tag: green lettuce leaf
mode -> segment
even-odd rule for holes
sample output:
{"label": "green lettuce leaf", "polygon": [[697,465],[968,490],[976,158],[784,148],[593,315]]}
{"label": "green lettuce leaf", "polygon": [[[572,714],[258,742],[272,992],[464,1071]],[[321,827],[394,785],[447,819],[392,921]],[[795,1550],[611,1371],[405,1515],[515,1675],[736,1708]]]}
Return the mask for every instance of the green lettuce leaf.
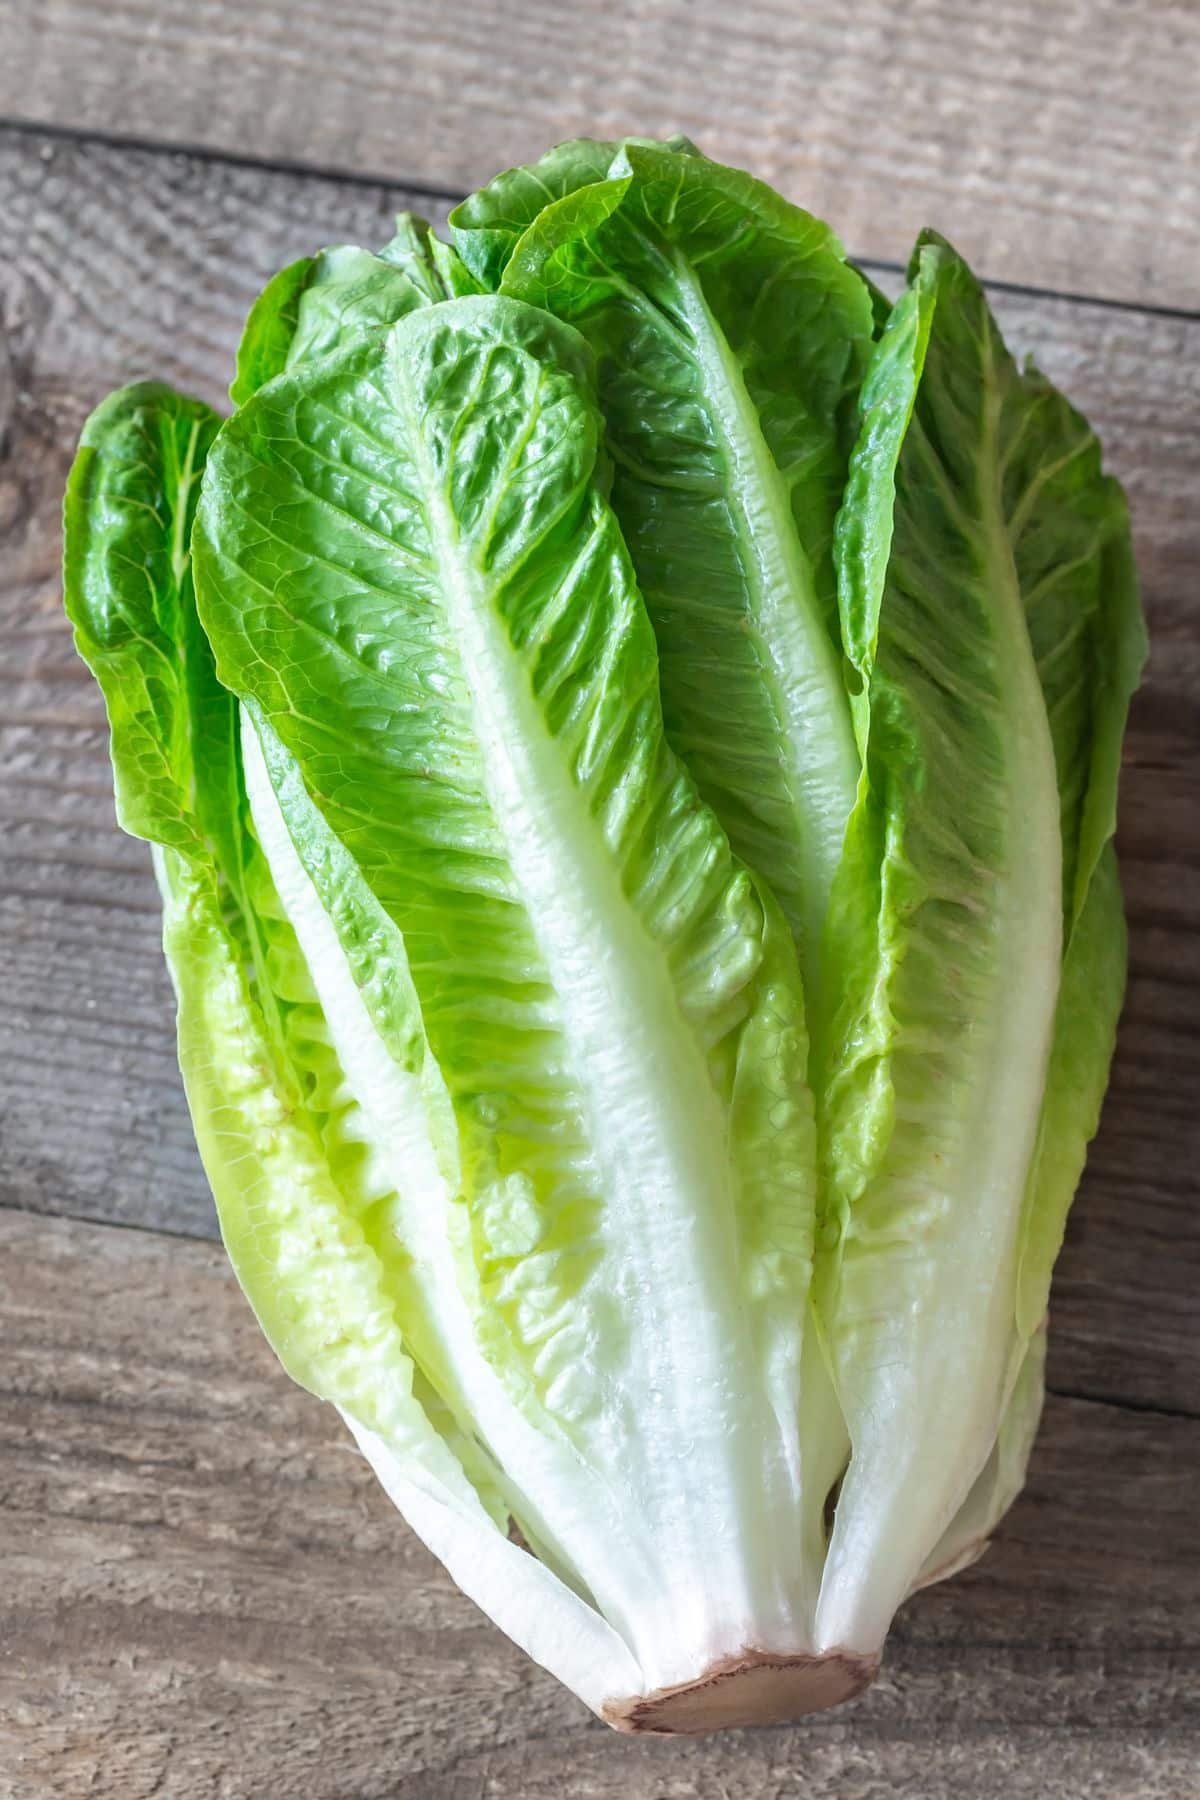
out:
{"label": "green lettuce leaf", "polygon": [[618,141],[579,138],[559,143],[535,163],[505,170],[454,208],[448,218],[455,243],[484,291],[496,291],[519,240],[546,207],[611,174],[613,163],[627,147],[642,147],[698,157],[701,153],[685,135],[673,134],[660,140],[632,136]]}
{"label": "green lettuce leaf", "polygon": [[484,291],[495,291],[518,240],[546,206],[606,176],[618,145],[613,142],[581,137],[558,144],[535,163],[506,170],[453,209],[449,220],[456,248]]}
{"label": "green lettuce leaf", "polygon": [[395,234],[379,253],[380,258],[402,270],[429,304],[481,292],[481,287],[453,246],[439,239],[425,220],[414,214],[405,212],[397,215]]}
{"label": "green lettuce leaf", "polygon": [[[1040,591],[1026,534],[1041,495],[1069,454],[1061,416],[1011,363],[974,278],[946,246],[926,240],[881,338],[863,393],[863,424],[838,529],[844,641],[862,687],[854,706],[865,769],[831,909],[831,939],[845,985],[823,1071],[824,1154],[833,1245],[822,1270],[822,1309],[852,1443],[822,1587],[817,1642],[872,1648],[969,1495],[995,1444],[1011,1386],[1022,1213],[1054,1031],[1062,952],[1063,815],[1054,731],[1035,654]],[[1079,518],[1067,508],[1059,530],[1075,548]]]}
{"label": "green lettuce leaf", "polygon": [[[614,463],[611,494],[656,631],[667,733],[740,853],[771,883],[797,938],[809,992],[815,992],[822,921],[860,771],[842,678],[831,543],[846,467],[848,417],[871,335],[870,296],[825,227],[754,180],[694,153],[630,140],[607,172],[543,208],[508,255],[501,288],[579,327],[596,351],[607,447]],[[483,200],[453,214],[457,240],[467,260]]]}
{"label": "green lettuce leaf", "polygon": [[[1102,471],[1100,447],[1089,425],[1033,366],[1018,372],[1004,357],[1003,371],[1009,394],[1003,478],[1015,567],[1052,733],[1062,829],[1064,966],[1039,1136],[1022,1218],[1014,1368],[1044,1316],[1053,1266],[1105,1091],[1124,987],[1125,929],[1112,840],[1122,741],[1128,708],[1146,657],[1146,634],[1138,597],[1125,501],[1118,484]],[[890,535],[890,497],[885,484],[850,492],[839,526],[845,561],[858,564],[859,579],[845,586],[847,643],[862,668],[871,657]],[[879,348],[868,402],[874,434],[902,429],[903,409],[911,399],[901,368],[929,315],[908,301],[908,320]],[[867,717],[865,700],[856,703],[860,736]],[[921,243],[946,248],[934,233],[926,233]]]}
{"label": "green lettuce leaf", "polygon": [[637,1667],[611,1628],[554,1573],[551,1554],[539,1563],[507,1540],[501,1473],[475,1434],[413,1364],[405,1326],[420,1339],[424,1322],[400,1258],[382,1258],[372,1237],[403,1205],[366,1154],[366,1113],[348,1088],[303,956],[250,828],[239,754],[236,701],[218,684],[206,640],[196,621],[188,538],[202,468],[221,422],[208,406],[144,383],[111,396],[86,424],[65,504],[65,598],[80,650],[98,678],[109,712],[117,800],[125,829],[152,842],[164,909],[164,945],[178,999],[179,1054],[193,1120],[232,1263],[266,1334],[292,1376],[342,1409],[409,1519],[464,1587],[523,1645],[598,1708],[610,1694],[636,1690]]}
{"label": "green lettuce leaf", "polygon": [[[1019,549],[1026,589],[1035,596],[1028,618],[1054,737],[1063,833],[1065,953],[1059,1004],[1035,1160],[1022,1217],[1017,1319],[1021,1339],[1028,1338],[1045,1318],[1051,1275],[1107,1086],[1125,984],[1126,933],[1113,839],[1122,743],[1130,703],[1148,653],[1124,497],[1117,482],[1102,473],[1099,445],[1087,424],[1058,396],[1048,403],[1044,378],[1029,370],[1024,383],[1057,413],[1058,459],[1049,471],[1030,470]],[[1074,523],[1074,541],[1063,542],[1066,519]]]}
{"label": "green lettuce leaf", "polygon": [[84,425],[64,505],[64,592],[77,648],[101,686],[109,718],[117,815],[124,830],[194,856],[209,841],[220,842],[228,827],[229,761],[236,738],[236,703],[206,678],[206,648],[195,617],[189,542],[205,459],[222,421],[212,408],[150,381],[113,392]]}
{"label": "green lettuce leaf", "polygon": [[[664,741],[654,640],[618,529],[594,479],[600,429],[586,344],[572,331],[512,299],[467,298],[407,315],[392,329],[267,387],[224,429],[210,462],[194,539],[201,612],[224,682],[240,695],[261,738],[264,781],[251,774],[254,814],[288,916],[315,971],[352,1089],[377,1096],[373,1157],[403,1131],[416,1216],[455,1214],[456,1288],[470,1315],[450,1333],[477,1341],[527,1428],[502,1440],[505,1475],[540,1498],[543,1539],[633,1650],[648,1686],[686,1678],[702,1641],[808,1642],[816,1560],[783,1550],[788,1540],[822,1544],[820,1446],[803,1442],[802,1363],[818,1385],[824,1372],[805,1346],[815,1187],[814,1138],[799,980],[789,935],[772,903],[743,868]],[[372,975],[381,949],[388,969],[404,968],[445,1099],[395,1091],[413,1036]],[[291,759],[302,791],[272,772],[273,742]]]}
{"label": "green lettuce leaf", "polygon": [[409,311],[479,289],[454,249],[436,238],[425,221],[406,213],[397,216],[395,236],[378,255],[356,246],[338,245],[287,266],[272,279],[251,309],[238,350],[236,378],[229,392],[235,405],[240,406],[271,379],[302,362],[340,350],[358,333],[388,326]]}
{"label": "green lettuce leaf", "polygon": [[302,298],[313,276],[318,258],[306,256],[298,259],[276,273],[256,299],[246,320],[236,355],[235,375],[229,389],[230,401],[239,407],[263,385],[285,369],[289,350],[296,331]]}

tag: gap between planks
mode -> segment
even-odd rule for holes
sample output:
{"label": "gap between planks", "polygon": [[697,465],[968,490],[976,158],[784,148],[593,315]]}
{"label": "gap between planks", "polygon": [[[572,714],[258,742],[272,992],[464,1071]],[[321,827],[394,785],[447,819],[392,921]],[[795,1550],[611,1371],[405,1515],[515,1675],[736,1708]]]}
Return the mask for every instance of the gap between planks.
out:
{"label": "gap between planks", "polygon": [[[311,164],[292,159],[237,153],[198,143],[172,142],[113,131],[38,122],[0,114],[0,130],[29,137],[165,157],[186,157],[211,164],[375,190],[395,190],[408,196],[452,207],[466,197],[466,190],[428,180],[334,165]],[[980,278],[987,289],[1019,297],[1058,301],[1187,322],[1200,321],[1200,306],[1190,308],[1072,289],[1040,285],[987,275]],[[847,250],[850,262],[901,278],[907,269],[903,261],[874,254],[864,247]]]}
{"label": "gap between planks", "polygon": [[757,170],[782,191],[836,221],[848,239],[903,258],[918,228],[932,218],[987,275],[1174,305],[1195,304],[1198,236],[1195,83],[1200,14],[1188,0],[1071,0],[1001,0],[981,9],[964,0],[927,0],[899,15],[889,0],[814,0],[798,9],[792,0],[611,0],[600,30],[585,30],[557,0],[481,0],[473,8],[448,9],[434,0],[343,0],[334,17],[318,0],[258,0],[250,26],[229,0],[12,0],[0,10],[0,109],[12,116],[239,154],[248,146],[281,163],[361,171],[421,169],[417,184],[457,191],[581,131],[604,137],[682,130],[723,161]]}
{"label": "gap between planks", "polygon": [[[125,1219],[105,1219],[64,1210],[46,1213],[11,1200],[0,1193],[0,1214],[29,1221],[43,1221],[49,1230],[57,1222],[104,1231],[122,1231],[146,1238],[204,1246],[222,1246],[219,1232],[208,1234]],[[1200,1411],[1170,1404],[1163,1404],[1047,1381],[1044,1388],[1047,1397],[1157,1418],[1200,1422]]]}

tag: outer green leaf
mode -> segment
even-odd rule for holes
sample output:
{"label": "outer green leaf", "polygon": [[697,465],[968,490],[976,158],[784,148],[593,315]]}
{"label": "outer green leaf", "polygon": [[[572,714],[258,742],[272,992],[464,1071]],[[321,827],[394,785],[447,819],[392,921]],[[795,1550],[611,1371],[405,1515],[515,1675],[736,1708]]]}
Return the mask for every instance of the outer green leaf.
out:
{"label": "outer green leaf", "polygon": [[343,348],[350,333],[386,327],[402,315],[427,303],[425,294],[404,271],[370,252],[353,246],[341,246],[322,251],[314,262],[312,274],[298,305],[295,333],[287,347],[285,369]]}
{"label": "outer green leaf", "polygon": [[623,149],[638,146],[698,157],[701,153],[685,135],[675,133],[661,140],[631,137],[619,141],[576,139],[557,144],[535,163],[506,170],[454,208],[448,219],[458,249],[485,291],[496,291],[520,238],[547,207],[585,186],[606,179]]}
{"label": "outer green leaf", "polygon": [[629,142],[603,180],[546,207],[514,248],[502,287],[576,325],[596,349],[607,443],[615,464],[612,496],[658,636],[667,732],[740,853],[771,882],[801,947],[807,981],[817,980],[817,943],[858,775],[838,642],[831,540],[845,472],[845,419],[871,335],[870,297],[826,228],[752,179],[697,155]]}
{"label": "outer green leaf", "polygon": [[[1025,1200],[1015,1357],[1044,1314],[1053,1264],[1104,1094],[1124,985],[1124,928],[1114,859],[1104,848],[1114,829],[1121,742],[1131,694],[1139,679],[1146,648],[1123,497],[1117,483],[1102,473],[1099,446],[1085,420],[1032,367],[1021,374],[1004,361],[1008,398],[1001,424],[1006,435],[1000,458],[1014,559],[1054,743],[1063,842],[1065,962],[1036,1161]],[[878,605],[891,544],[892,494],[886,483],[853,482],[838,526],[844,561],[859,572],[845,587],[847,646],[864,671],[873,657]],[[901,297],[889,336],[879,349],[866,399],[865,436],[878,441],[903,430],[914,387],[901,366],[920,368],[931,315],[918,287]],[[866,699],[855,702],[860,735],[866,729]],[[863,456],[860,477],[871,467]]]}
{"label": "outer green leaf", "polygon": [[1043,1103],[1036,1156],[1030,1178],[1022,1221],[1016,1309],[1019,1337],[1013,1355],[1045,1319],[1053,1267],[1063,1241],[1067,1215],[1083,1172],[1088,1145],[1097,1130],[1113,1052],[1126,978],[1126,930],[1116,858],[1111,843],[1104,847],[1092,878],[1081,915],[1071,933],[1064,959],[1054,1041]]}
{"label": "outer green leaf", "polygon": [[1089,425],[1035,368],[1029,367],[1019,376],[1020,412],[1011,422],[1004,452],[1005,501],[1028,624],[1053,735],[1062,814],[1064,914],[1067,931],[1080,919],[1101,852],[1114,831],[1121,747],[1130,696],[1138,684],[1147,646],[1136,586],[1124,498],[1117,482],[1102,472],[1100,445]]}
{"label": "outer green leaf", "polygon": [[[1145,659],[1146,644],[1123,497],[1116,483],[1101,475],[1098,450],[1083,421],[1072,413],[1071,455],[1042,484],[1037,505],[1028,509],[1026,534],[1047,564],[1033,591],[1054,598],[1030,618],[1056,743],[1063,819],[1067,948],[1037,1155],[1026,1198],[1017,1304],[1018,1328],[1024,1337],[1034,1331],[1045,1314],[1053,1265],[1105,1092],[1125,982],[1126,940],[1120,887],[1112,845],[1122,742],[1128,707]],[[1053,564],[1051,544],[1062,529],[1059,516],[1083,505],[1095,528],[1077,552],[1074,570]],[[1070,475],[1084,494],[1062,492]]]}
{"label": "outer green leaf", "polygon": [[[812,1135],[798,979],[787,935],[666,747],[659,710],[654,643],[614,519],[592,483],[599,427],[583,341],[542,313],[507,300],[473,299],[409,314],[390,333],[265,389],[224,431],[210,466],[196,537],[202,610],[222,674],[280,739],[328,828],[401,938],[428,1045],[444,1080],[482,1308],[471,1325],[514,1400],[547,1444],[569,1440],[589,1485],[585,1507],[563,1486],[549,1493],[543,1527],[580,1583],[634,1647],[647,1684],[682,1678],[710,1642],[807,1642],[812,1597],[786,1541],[819,1530],[820,1504],[797,1428],[813,1205]],[[352,901],[287,795],[277,801],[312,892],[287,904],[298,930],[329,922],[346,951],[345,1005],[356,994],[385,1050],[393,1031],[370,995],[366,896]],[[596,1511],[611,1506],[623,1556],[597,1541]]]}
{"label": "outer green leaf", "polygon": [[[181,1050],[194,1116],[232,1256],[281,1356],[298,1379],[322,1389],[317,1348],[329,1334],[328,1322],[301,1308],[290,1311],[271,1267],[258,1269],[272,1209],[284,1204],[288,1218],[302,1210],[305,1186],[311,1186],[314,1217],[333,1185],[332,1165],[355,1160],[335,1113],[346,1111],[308,974],[246,822],[234,697],[218,684],[208,644],[196,618],[188,542],[202,470],[221,422],[209,408],[153,383],[114,393],[88,420],[70,479],[65,512],[64,596],[79,647],[101,684],[110,718],[114,771],[121,823],[163,850],[157,865],[166,903],[168,955],[181,997]],[[264,1131],[263,1159],[270,1160],[282,1117],[290,1121],[281,1141],[276,1189],[264,1171],[257,1206],[247,1206],[252,1182],[228,1180],[229,1147]],[[203,1051],[192,1064],[188,1048],[193,1030]]]}
{"label": "outer green leaf", "polygon": [[[995,1441],[1007,1395],[1023,1197],[1030,1174],[1057,1002],[1062,936],[1062,841],[1055,750],[1031,640],[1023,529],[1038,478],[1063,452],[1004,349],[977,284],[948,249],[927,243],[886,329],[863,393],[864,423],[853,466],[839,543],[847,647],[865,687],[858,714],[865,739],[864,778],[831,911],[832,936],[848,981],[826,1069],[826,1157],[838,1244],[830,1259],[822,1302],[854,1452],[839,1501],[818,1616],[818,1642],[872,1648],[973,1485]],[[1014,450],[1036,428],[1042,443],[1024,486],[1011,481]]]}
{"label": "outer green leaf", "polygon": [[[608,1695],[636,1690],[638,1668],[610,1628],[550,1571],[509,1543],[490,1454],[412,1365],[406,1334],[436,1352],[436,1329],[401,1257],[379,1253],[404,1205],[366,1154],[370,1121],[347,1081],[294,934],[246,824],[232,697],[220,688],[195,618],[187,543],[199,473],[219,422],[209,409],[158,386],[145,385],[116,394],[89,420],[69,486],[66,510],[65,594],[80,648],[97,673],[108,705],[122,822],[152,840],[164,907],[164,944],[177,993],[180,1057],[195,1129],[234,1267],[270,1340],[293,1376],[342,1408],[406,1514],[463,1584],[516,1638],[598,1708]],[[276,763],[280,783],[295,779],[288,765]]]}
{"label": "outer green leaf", "polygon": [[125,830],[194,854],[208,831],[220,835],[226,793],[215,794],[217,817],[203,818],[207,787],[203,777],[205,761],[229,754],[235,737],[234,702],[204,682],[204,644],[197,639],[188,544],[204,461],[221,422],[210,407],[151,382],[113,392],[85,423],[64,506],[66,608],[75,630],[76,646],[100,684],[109,713],[118,818]]}

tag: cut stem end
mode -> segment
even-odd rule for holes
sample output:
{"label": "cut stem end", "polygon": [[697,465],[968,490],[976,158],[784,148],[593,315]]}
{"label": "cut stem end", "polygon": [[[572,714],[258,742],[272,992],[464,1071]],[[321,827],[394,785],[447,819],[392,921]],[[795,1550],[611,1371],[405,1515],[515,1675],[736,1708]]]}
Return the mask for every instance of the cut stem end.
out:
{"label": "cut stem end", "polygon": [[602,1716],[613,1728],[628,1733],[658,1735],[703,1734],[726,1728],[786,1723],[852,1699],[864,1691],[877,1673],[880,1658],[840,1649],[821,1655],[791,1655],[748,1650],[713,1663],[700,1677],[649,1694],[605,1702]]}

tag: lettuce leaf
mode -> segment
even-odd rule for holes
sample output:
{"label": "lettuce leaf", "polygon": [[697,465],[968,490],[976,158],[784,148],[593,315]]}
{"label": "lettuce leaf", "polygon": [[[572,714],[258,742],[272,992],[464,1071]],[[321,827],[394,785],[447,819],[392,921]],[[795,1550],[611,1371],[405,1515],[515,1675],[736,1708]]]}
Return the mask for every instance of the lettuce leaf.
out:
{"label": "lettuce leaf", "polygon": [[[504,1446],[507,1476],[542,1502],[541,1534],[632,1647],[651,1687],[693,1670],[697,1644],[748,1628],[802,1648],[811,1624],[811,1567],[779,1562],[758,1527],[769,1517],[817,1541],[824,1494],[805,1481],[800,1396],[815,1191],[814,1135],[800,987],[789,937],[772,902],[742,867],[665,743],[653,639],[613,516],[592,479],[600,433],[586,345],[543,313],[509,300],[478,297],[407,314],[390,332],[270,385],[225,428],[210,461],[195,537],[201,611],[222,677],[294,761],[305,794],[271,783],[306,888],[286,878],[287,845],[251,797],[285,907],[314,968],[327,972],[326,1015],[367,1014],[375,1067],[404,1066],[411,1034],[371,992],[374,958],[407,971],[445,1103],[410,1095],[405,1156],[414,1213],[428,1218],[460,1205],[470,1329],[531,1429]],[[586,1470],[590,1501],[548,1463],[569,1442]],[[683,1491],[675,1473],[684,1454],[704,1477]],[[399,1140],[380,1116],[371,1154]],[[715,1579],[698,1592],[693,1571],[703,1563]]]}
{"label": "lettuce leaf", "polygon": [[518,241],[544,208],[590,184],[605,179],[617,147],[614,142],[583,137],[558,144],[532,165],[519,166],[502,172],[452,210],[449,221],[457,249],[484,291],[496,291]]}
{"label": "lettuce leaf", "polygon": [[[1035,600],[1030,627],[1055,742],[1063,830],[1065,951],[1061,991],[1035,1159],[1022,1218],[1016,1318],[1022,1339],[1030,1337],[1044,1320],[1053,1268],[1107,1086],[1126,977],[1126,931],[1113,839],[1122,744],[1130,701],[1140,681],[1148,646],[1135,573],[1125,499],[1117,482],[1102,474],[1099,445],[1085,422],[1056,395],[1062,458],[1050,471],[1031,469],[1024,492],[1036,488],[1035,500],[1027,502],[1019,550]],[[1063,518],[1086,522],[1065,561],[1055,562],[1051,545],[1064,536]],[[1044,378],[1028,370],[1025,384],[1044,394]]]}
{"label": "lettuce leaf", "polygon": [[[848,418],[871,334],[870,295],[826,228],[749,177],[680,148],[627,140],[598,180],[599,154],[590,155],[586,185],[529,172],[502,178],[503,210],[491,188],[451,215],[457,243],[484,276],[496,276],[495,232],[507,232],[501,290],[543,307],[580,328],[596,352],[607,446],[613,461],[611,496],[656,630],[667,733],[740,853],[768,879],[797,937],[810,999],[815,1004],[823,919],[859,772],[842,675],[831,544],[846,468]],[[514,185],[524,201],[540,195],[541,209],[515,244],[508,243],[528,209],[509,200]]]}
{"label": "lettuce leaf", "polygon": [[117,818],[126,831],[194,856],[208,843],[220,844],[226,869],[235,863],[227,842],[236,722],[235,702],[210,680],[210,658],[195,616],[189,542],[203,467],[221,421],[210,407],[147,381],[114,392],[92,413],[82,432],[64,503],[64,595],[78,650],[101,686],[110,723]]}
{"label": "lettuce leaf", "polygon": [[[870,1647],[958,1512],[988,1513],[968,1496],[999,1438],[1029,1447],[1027,1384],[1009,1401],[1041,1311],[1030,1299],[1049,1266],[1099,1107],[1123,981],[1124,938],[1109,852],[1096,859],[1110,821],[1119,741],[1140,632],[1135,596],[1112,585],[1126,542],[1123,506],[1086,425],[1038,373],[1015,368],[971,273],[944,242],[927,233],[876,350],[862,396],[863,425],[837,530],[843,634],[861,689],[852,704],[865,770],[831,909],[831,954],[845,973],[845,990],[820,1074],[827,1200],[836,1248],[822,1272],[822,1306],[853,1446],[824,1577],[817,1640]],[[1107,641],[1115,612],[1129,643],[1115,657]],[[1093,680],[1098,658],[1111,673],[1111,686]],[[1074,911],[1083,882],[1085,928]]]}
{"label": "lettuce leaf", "polygon": [[440,239],[425,220],[409,211],[397,215],[393,237],[379,252],[380,259],[400,269],[430,304],[478,293],[483,290],[453,246]]}
{"label": "lettuce leaf", "polygon": [[266,1334],[293,1377],[342,1408],[410,1520],[465,1588],[530,1651],[598,1708],[609,1694],[637,1686],[637,1668],[615,1633],[542,1561],[508,1542],[500,1471],[476,1439],[473,1419],[464,1430],[414,1367],[396,1313],[413,1294],[394,1258],[386,1265],[371,1240],[369,1221],[399,1204],[364,1155],[364,1116],[347,1089],[303,957],[249,825],[238,746],[236,702],[219,684],[195,612],[188,536],[202,467],[221,423],[209,408],[154,383],[111,395],[85,426],[65,506],[65,596],[78,647],[98,678],[109,710],[115,783],[123,826],[152,842],[164,909],[164,945],[177,995],[180,1060],[196,1132],[233,1265]]}
{"label": "lettuce leaf", "polygon": [[298,363],[340,350],[357,335],[392,324],[405,313],[442,300],[478,291],[477,285],[453,248],[437,239],[425,221],[407,212],[397,216],[395,236],[378,254],[350,245],[334,246],[281,269],[258,297],[246,322],[237,356],[237,374],[229,392],[232,402],[240,407],[264,384]]}

